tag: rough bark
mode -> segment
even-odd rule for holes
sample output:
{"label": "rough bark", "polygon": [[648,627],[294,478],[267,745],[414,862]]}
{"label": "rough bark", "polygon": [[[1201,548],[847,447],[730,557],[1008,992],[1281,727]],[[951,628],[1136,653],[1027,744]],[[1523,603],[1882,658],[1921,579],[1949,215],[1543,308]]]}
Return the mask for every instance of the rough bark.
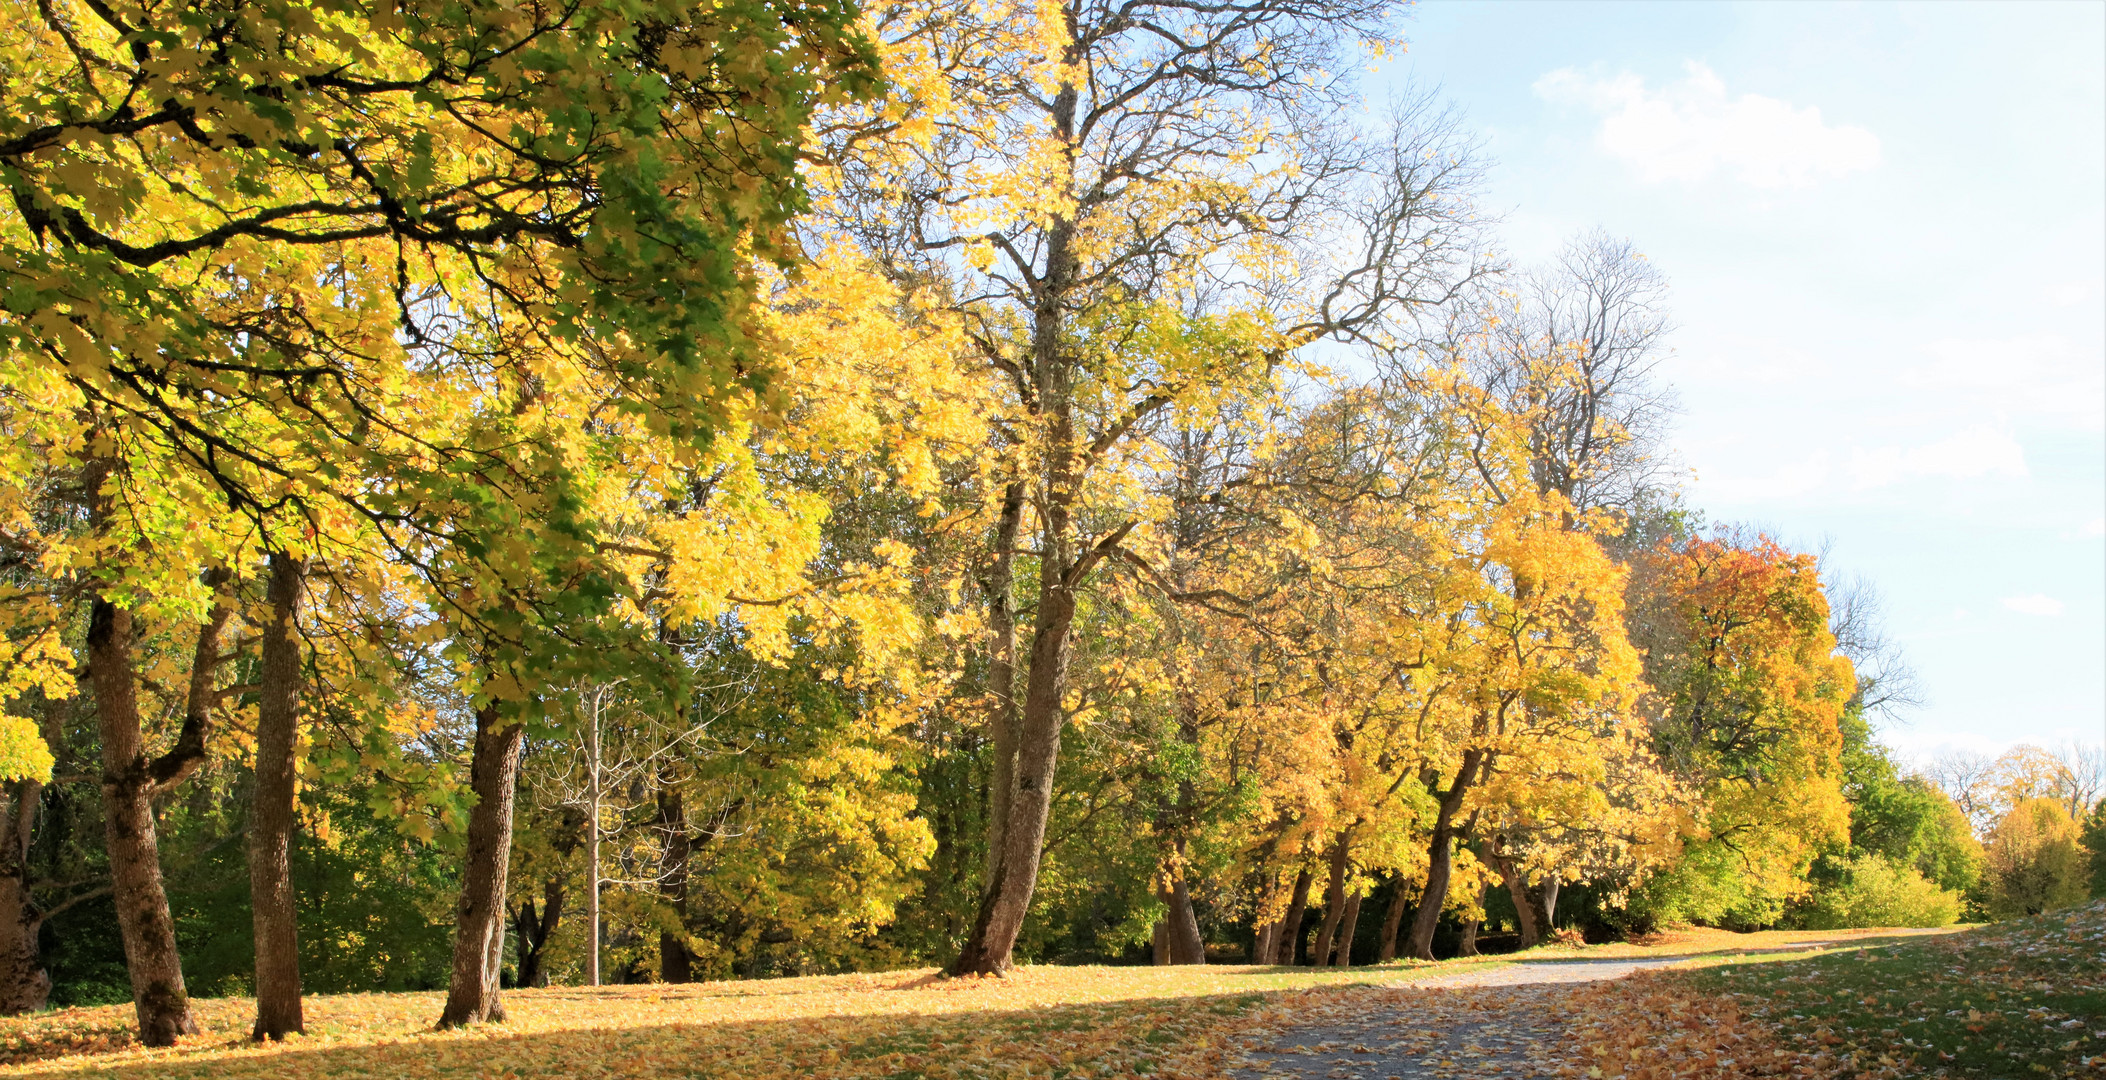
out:
{"label": "rough bark", "polygon": [[28,861],[43,785],[34,780],[22,780],[8,785],[10,796],[4,816],[0,816],[0,1015],[15,1015],[42,1010],[47,1004],[52,984],[41,961],[38,938],[44,914],[32,897]]}
{"label": "rough bark", "polygon": [[1349,845],[1348,834],[1342,833],[1336,842],[1330,860],[1328,883],[1324,898],[1325,914],[1315,947],[1310,956],[1310,966],[1323,967],[1329,964],[1335,932],[1343,916],[1346,903],[1344,883],[1349,857]]}
{"label": "rough bark", "polygon": [[[203,759],[217,698],[213,675],[219,659],[219,638],[232,609],[221,591],[229,575],[215,569],[204,578],[218,596],[196,638],[183,722],[174,747],[156,759],[146,757],[134,667],[134,627],[131,613],[100,594],[92,600],[87,638],[89,679],[94,691],[103,767],[101,786],[105,810],[105,837],[121,940],[124,946],[142,1044],[165,1047],[198,1030],[189,1003],[159,861],[153,796],[185,780]],[[92,513],[98,529],[110,510],[99,490],[104,473],[95,476],[91,488],[98,489]]]}
{"label": "rough bark", "polygon": [[1517,927],[1520,948],[1525,949],[1539,945],[1543,938],[1535,906],[1530,897],[1525,882],[1513,857],[1494,849],[1490,861],[1500,875],[1517,912]]}
{"label": "rough bark", "polygon": [[548,984],[545,964],[546,948],[555,930],[559,927],[565,899],[564,881],[560,878],[551,878],[544,882],[542,903],[538,906],[530,899],[522,903],[515,921],[519,958],[517,983],[522,987],[540,987]]}
{"label": "rough bark", "polygon": [[1169,931],[1166,920],[1159,919],[1153,924],[1151,945],[1152,953],[1152,965],[1157,966],[1166,966],[1171,963],[1170,956]]}
{"label": "rough bark", "polygon": [[1352,949],[1365,892],[1356,892],[1347,900],[1345,913],[1336,944],[1336,966],[1347,967],[1352,966]]}
{"label": "rough bark", "polygon": [[1414,919],[1409,943],[1412,957],[1432,961],[1432,940],[1446,896],[1452,871],[1453,841],[1457,831],[1454,820],[1483,760],[1483,751],[1472,748],[1464,753],[1463,762],[1454,780],[1439,800],[1436,821],[1429,847],[1429,865],[1427,882]]}
{"label": "rough bark", "polygon": [[[1041,535],[1040,586],[1021,721],[1013,798],[1004,827],[1001,855],[988,878],[972,932],[949,970],[953,974],[1003,974],[1011,967],[1013,947],[1034,892],[1048,818],[1065,714],[1063,705],[1070,654],[1070,633],[1075,611],[1075,591],[1093,560],[1074,558],[1067,539],[1068,522],[1065,508],[1049,508]],[[1056,442],[1070,436],[1056,432]]]}
{"label": "rough bark", "polygon": [[[1063,704],[1077,591],[1095,563],[1116,547],[1127,529],[1119,529],[1082,554],[1075,550],[1071,512],[1079,496],[1082,477],[1073,401],[1075,365],[1066,333],[1067,304],[1078,274],[1077,227],[1073,220],[1056,215],[1045,234],[1045,273],[1035,285],[1029,368],[1044,436],[1038,597],[1018,741],[1014,792],[1004,825],[1000,856],[990,869],[972,932],[948,970],[953,974],[1002,974],[1011,967],[1013,946],[1035,890],[1065,714]],[[1062,86],[1052,100],[1054,137],[1073,144],[1078,94],[1073,84]]]}
{"label": "rough bark", "polygon": [[1305,866],[1298,871],[1287,914],[1282,918],[1275,954],[1272,961],[1275,965],[1290,966],[1294,964],[1302,935],[1302,925],[1306,914],[1308,897],[1314,880],[1311,870]]}
{"label": "rough bark", "polygon": [[523,726],[504,722],[494,704],[480,707],[476,714],[477,728],[470,766],[470,786],[477,800],[470,813],[463,884],[456,908],[456,930],[447,1000],[438,1024],[441,1029],[504,1019],[499,983],[505,925],[506,883],[512,837],[514,792],[524,745]]}
{"label": "rough bark", "polygon": [[267,598],[272,613],[261,634],[254,801],[248,840],[255,957],[256,1016],[251,1040],[282,1040],[290,1033],[304,1033],[295,895],[290,862],[292,836],[296,820],[296,756],[302,674],[297,620],[305,569],[304,561],[277,552],[270,555]]}
{"label": "rough bark", "polygon": [[1016,759],[1020,738],[1020,722],[1016,692],[1017,629],[1013,598],[1015,572],[1014,559],[1025,499],[1025,486],[1014,481],[1005,487],[1001,514],[997,522],[993,563],[984,584],[992,643],[987,683],[993,704],[990,718],[992,759],[989,786],[989,811],[984,876],[990,880],[1005,847],[1003,838],[1016,786]]}
{"label": "rough bark", "polygon": [[1167,948],[1167,963],[1175,965],[1203,965],[1206,961],[1204,944],[1197,921],[1187,882],[1181,878],[1164,884],[1159,891],[1159,896],[1166,905],[1165,929]]}
{"label": "rough bark", "polygon": [[1377,959],[1377,963],[1386,963],[1396,958],[1398,939],[1403,915],[1409,907],[1407,883],[1401,876],[1394,882],[1394,892],[1387,904]]}
{"label": "rough bark", "polygon": [[683,932],[660,931],[660,978],[667,983],[692,982],[692,955],[686,942],[688,868],[691,844],[682,795],[667,777],[657,792],[659,823],[664,839],[661,879],[661,893],[670,906]]}

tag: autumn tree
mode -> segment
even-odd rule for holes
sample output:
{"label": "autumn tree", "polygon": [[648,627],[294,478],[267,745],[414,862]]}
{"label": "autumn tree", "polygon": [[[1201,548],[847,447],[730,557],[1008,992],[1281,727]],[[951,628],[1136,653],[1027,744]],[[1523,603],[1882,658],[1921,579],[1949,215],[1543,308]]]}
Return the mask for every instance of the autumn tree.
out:
{"label": "autumn tree", "polygon": [[1757,534],[1721,531],[1716,536],[1667,541],[1638,569],[1659,604],[1643,642],[1650,693],[1646,705],[1656,749],[1669,768],[1704,795],[1700,833],[1676,866],[1647,886],[1647,903],[1662,917],[1697,917],[1760,925],[1775,920],[1785,902],[1805,893],[1805,873],[1816,855],[1848,840],[1848,809],[1841,786],[1842,718],[1856,685],[1850,661],[1837,653],[1816,559]]}
{"label": "autumn tree", "polygon": [[[867,88],[868,58],[845,9],[713,9],[587,5],[536,13],[434,6],[275,7],[233,2],[183,14],[135,4],[54,4],[10,17],[3,46],[20,78],[0,139],[12,203],[0,272],[9,282],[1,329],[16,385],[48,391],[36,401],[80,428],[65,444],[84,447],[93,549],[110,558],[127,551],[110,486],[154,467],[157,499],[196,492],[196,508],[219,503],[260,530],[264,545],[284,555],[324,502],[348,500],[365,519],[412,530],[461,487],[434,461],[479,450],[424,442],[405,395],[476,392],[466,369],[426,359],[433,352],[482,363],[491,357],[460,345],[453,318],[507,310],[595,348],[585,354],[670,436],[701,439],[720,422],[724,390],[762,386],[766,371],[735,327],[754,286],[741,270],[752,253],[768,254],[799,194],[791,163],[804,117],[820,98]],[[151,820],[129,811],[182,770],[140,758],[128,713],[131,588],[107,557],[82,567],[104,590],[88,649],[115,777],[143,776],[112,789],[112,835],[144,1039],[162,1045],[192,1025],[154,872]],[[208,578],[225,559],[158,550],[152,561]],[[177,591],[211,635],[219,605],[197,587]],[[386,476],[402,501],[375,506],[362,480]],[[487,786],[492,792],[510,781],[496,749]],[[479,1019],[486,1009],[471,1004],[449,1020]],[[508,409],[536,392],[515,382]],[[61,383],[24,381],[62,370]]]}
{"label": "autumn tree", "polygon": [[[1368,332],[1403,308],[1445,297],[1474,264],[1456,186],[1470,171],[1445,131],[1415,115],[1392,136],[1356,139],[1335,121],[1350,84],[1338,75],[1359,40],[1382,38],[1396,12],[1386,4],[1264,2],[1222,8],[1004,5],[988,9],[899,5],[879,9],[875,24],[911,97],[886,112],[909,137],[891,154],[847,159],[857,126],[841,125],[836,223],[904,280],[938,282],[966,315],[966,331],[1009,397],[1012,417],[1000,430],[1013,450],[994,530],[998,557],[1029,536],[1033,626],[990,674],[1022,687],[994,687],[995,713],[992,855],[978,919],[953,971],[1004,971],[1036,881],[1057,764],[1076,601],[1090,577],[1142,524],[1109,489],[1148,423],[1206,398],[1258,389],[1291,349],[1326,335]],[[990,579],[994,630],[1002,638],[1009,584]],[[997,561],[996,578],[1020,567]]]}

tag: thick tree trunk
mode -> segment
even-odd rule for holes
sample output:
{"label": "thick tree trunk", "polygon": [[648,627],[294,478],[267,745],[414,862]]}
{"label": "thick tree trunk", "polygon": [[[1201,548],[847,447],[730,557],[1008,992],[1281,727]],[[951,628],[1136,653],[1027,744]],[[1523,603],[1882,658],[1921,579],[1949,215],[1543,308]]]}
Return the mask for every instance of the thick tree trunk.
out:
{"label": "thick tree trunk", "polygon": [[156,1047],[173,1045],[177,1038],[199,1030],[190,1009],[159,862],[150,765],[145,757],[132,663],[133,625],[131,613],[98,596],[92,603],[87,642],[102,747],[106,842],[120,934],[125,950],[141,1042]]}
{"label": "thick tree trunk", "polygon": [[1165,932],[1167,947],[1167,963],[1175,965],[1202,965],[1206,962],[1204,944],[1197,922],[1187,883],[1181,878],[1165,884],[1159,889],[1159,896],[1166,906]]}
{"label": "thick tree trunk", "polygon": [[541,987],[547,985],[547,973],[545,965],[546,948],[555,930],[559,927],[565,899],[564,884],[562,878],[551,878],[544,882],[543,900],[538,909],[531,899],[522,904],[515,922],[515,928],[519,943],[518,985],[522,987]]}
{"label": "thick tree trunk", "polygon": [[1044,559],[1042,588],[1018,750],[1015,793],[1004,828],[1002,855],[986,884],[973,931],[949,970],[953,974],[1003,974],[1012,966],[1012,951],[1032,896],[1041,857],[1064,718],[1063,707],[1070,628],[1074,611],[1074,593],[1061,583],[1068,560],[1056,557]]}
{"label": "thick tree trunk", "polygon": [[297,622],[305,563],[281,552],[269,556],[267,598],[272,612],[261,637],[254,804],[248,839],[255,957],[256,1019],[250,1036],[254,1040],[281,1040],[291,1033],[304,1033],[295,894],[289,856],[296,816],[296,761],[302,667]]}
{"label": "thick tree trunk", "polygon": [[[185,780],[204,760],[218,698],[213,674],[220,660],[219,638],[234,608],[223,590],[231,575],[224,568],[206,570],[202,581],[214,593],[214,602],[198,632],[187,688],[184,718],[173,747],[155,759],[146,756],[134,667],[134,623],[131,613],[100,593],[92,598],[86,641],[88,680],[93,690],[101,748],[106,853],[110,863],[111,888],[143,1045],[161,1047],[198,1030],[189,1003],[159,860],[153,797]],[[83,485],[89,493],[90,531],[105,536],[116,512],[109,481],[117,465],[100,458],[83,471]]]}
{"label": "thick tree trunk", "polygon": [[1397,945],[1403,915],[1410,906],[1407,894],[1407,883],[1400,874],[1394,883],[1394,891],[1386,907],[1384,923],[1379,946],[1377,963],[1385,963],[1394,960],[1397,954]]}
{"label": "thick tree trunk", "polygon": [[1352,949],[1365,892],[1355,891],[1347,901],[1346,910],[1336,945],[1336,966],[1347,967],[1352,966]]}
{"label": "thick tree trunk", "polygon": [[1004,849],[1004,834],[1016,788],[1016,761],[1020,738],[1020,721],[1016,691],[1017,632],[1013,598],[1014,558],[1025,499],[1025,486],[1019,481],[1005,486],[1002,510],[996,528],[994,561],[983,587],[988,606],[992,648],[987,681],[993,705],[990,717],[992,756],[989,785],[989,814],[987,826],[987,848],[982,877],[990,881]]}
{"label": "thick tree trunk", "polygon": [[1324,898],[1325,914],[1315,947],[1310,956],[1310,966],[1323,967],[1329,964],[1336,930],[1342,920],[1346,903],[1344,881],[1349,859],[1349,831],[1341,833],[1335,844],[1330,860],[1328,882]]}
{"label": "thick tree trunk", "polygon": [[1476,776],[1483,754],[1482,750],[1472,749],[1465,752],[1462,765],[1453,782],[1439,801],[1436,822],[1429,848],[1428,878],[1413,923],[1410,939],[1411,956],[1423,960],[1433,960],[1432,939],[1444,904],[1452,870],[1453,840],[1456,833],[1454,818]]}
{"label": "thick tree trunk", "polygon": [[1152,961],[1153,966],[1167,966],[1171,963],[1170,954],[1169,930],[1165,919],[1159,919],[1153,924],[1151,941]]}
{"label": "thick tree trunk", "polygon": [[682,795],[667,777],[661,777],[661,786],[657,794],[659,826],[663,833],[662,894],[670,905],[681,927],[681,932],[662,931],[660,935],[660,976],[665,983],[686,983],[692,981],[692,955],[686,943],[687,889],[688,865],[691,845]]}
{"label": "thick tree trunk", "polygon": [[1527,889],[1530,912],[1539,929],[1540,939],[1545,943],[1550,942],[1556,935],[1556,924],[1555,920],[1557,899],[1560,888],[1560,879],[1553,874],[1546,874],[1543,881]]}
{"label": "thick tree trunk", "polygon": [[47,1004],[52,984],[42,963],[38,941],[43,915],[31,896],[28,860],[43,785],[31,779],[8,784],[10,798],[4,816],[0,816],[0,1015],[18,1015],[42,1010]]}
{"label": "thick tree trunk", "polygon": [[1525,949],[1539,945],[1543,938],[1535,908],[1515,858],[1495,851],[1491,856],[1492,865],[1499,873],[1517,912],[1517,926],[1520,948]]}
{"label": "thick tree trunk", "polygon": [[470,813],[464,878],[456,910],[456,933],[447,1001],[437,1024],[441,1029],[505,1019],[499,993],[505,922],[507,874],[513,827],[514,792],[524,746],[523,726],[503,723],[494,703],[476,710],[477,729],[471,758],[470,785],[477,800]]}
{"label": "thick tree trunk", "polygon": [[1268,964],[1272,956],[1280,924],[1276,920],[1262,924],[1255,929],[1253,947],[1250,955],[1252,964]]}
{"label": "thick tree trunk", "polygon": [[[1096,563],[1116,547],[1131,524],[1116,530],[1085,552],[1077,553],[1071,517],[1088,464],[1077,460],[1082,450],[1074,419],[1074,361],[1064,323],[1079,269],[1076,223],[1056,215],[1046,233],[1044,275],[1035,283],[1028,376],[1036,394],[1037,418],[1042,422],[1039,589],[1017,748],[1014,790],[1003,824],[999,858],[992,861],[973,928],[949,973],[1002,974],[1011,966],[1014,943],[1029,908],[1040,863],[1065,715],[1063,701],[1077,591]],[[1073,140],[1078,98],[1077,87],[1064,84],[1052,99],[1054,137]]]}
{"label": "thick tree trunk", "polygon": [[1298,871],[1288,910],[1281,922],[1279,936],[1276,946],[1277,950],[1272,960],[1275,965],[1288,966],[1295,964],[1302,934],[1302,925],[1306,914],[1308,897],[1315,877],[1307,866],[1302,866]]}

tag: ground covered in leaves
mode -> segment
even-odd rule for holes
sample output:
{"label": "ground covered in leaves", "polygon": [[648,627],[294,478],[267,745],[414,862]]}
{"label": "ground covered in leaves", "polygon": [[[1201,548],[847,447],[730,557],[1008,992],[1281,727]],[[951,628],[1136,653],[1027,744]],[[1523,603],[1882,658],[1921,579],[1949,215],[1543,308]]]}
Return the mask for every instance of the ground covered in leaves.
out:
{"label": "ground covered in leaves", "polygon": [[[944,980],[919,972],[707,984],[508,992],[509,1022],[466,1032],[430,1033],[442,997],[434,993],[310,997],[308,1037],[260,1049],[244,1042],[252,1003],[239,998],[199,1002],[204,1033],[171,1050],[148,1051],[131,1043],[129,1007],[77,1009],[0,1021],[0,1076],[167,1078],[635,1078],[808,1076],[838,1080],[930,1078],[1195,1078],[1261,1074],[1366,1078],[1521,1076],[1616,1077],[2106,1077],[2106,906],[1933,938],[1695,932],[1637,944],[1532,952],[1511,968],[1505,959],[1321,971],[1267,968],[1028,968],[1005,980]],[[1541,983],[1528,973],[1568,961],[1678,957],[1704,965],[1579,986]],[[1312,1026],[1339,1034],[1295,1044]]]}

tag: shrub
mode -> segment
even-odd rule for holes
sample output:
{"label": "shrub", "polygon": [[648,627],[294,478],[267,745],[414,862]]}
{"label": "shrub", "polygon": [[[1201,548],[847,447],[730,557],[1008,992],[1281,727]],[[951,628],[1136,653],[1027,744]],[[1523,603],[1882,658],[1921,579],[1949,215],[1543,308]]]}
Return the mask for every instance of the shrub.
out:
{"label": "shrub", "polygon": [[1917,868],[1876,853],[1867,852],[1841,859],[1840,873],[1817,889],[1804,905],[1801,921],[1809,929],[1833,929],[1886,926],[1905,927],[1935,927],[1953,924],[1960,915],[1961,895],[1925,878]]}

